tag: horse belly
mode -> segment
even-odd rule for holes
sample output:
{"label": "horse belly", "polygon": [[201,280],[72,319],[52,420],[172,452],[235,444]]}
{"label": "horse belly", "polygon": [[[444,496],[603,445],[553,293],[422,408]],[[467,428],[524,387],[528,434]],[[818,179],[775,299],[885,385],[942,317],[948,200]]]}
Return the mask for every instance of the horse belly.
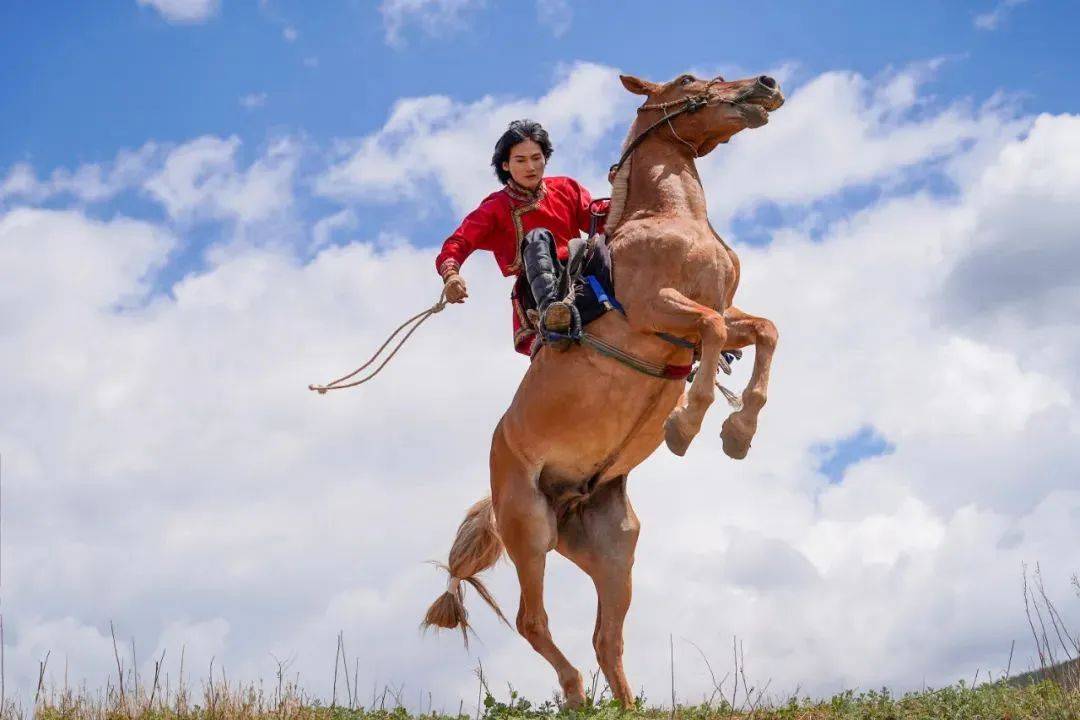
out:
{"label": "horse belly", "polygon": [[546,475],[574,482],[586,481],[607,465],[602,475],[606,477],[624,473],[647,458],[663,441],[663,423],[681,395],[683,383],[651,378],[582,347],[575,347],[562,354],[545,348],[529,370],[504,418],[504,427],[516,449],[534,466],[543,469]]}

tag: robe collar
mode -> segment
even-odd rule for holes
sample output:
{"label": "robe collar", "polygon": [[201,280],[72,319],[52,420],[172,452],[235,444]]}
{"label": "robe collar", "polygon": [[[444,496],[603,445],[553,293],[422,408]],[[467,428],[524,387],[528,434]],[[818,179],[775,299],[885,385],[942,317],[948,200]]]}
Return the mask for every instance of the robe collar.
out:
{"label": "robe collar", "polygon": [[546,194],[546,187],[543,177],[535,190],[530,190],[522,186],[510,178],[505,185],[505,192],[514,200],[519,202],[530,203],[536,202],[542,199]]}

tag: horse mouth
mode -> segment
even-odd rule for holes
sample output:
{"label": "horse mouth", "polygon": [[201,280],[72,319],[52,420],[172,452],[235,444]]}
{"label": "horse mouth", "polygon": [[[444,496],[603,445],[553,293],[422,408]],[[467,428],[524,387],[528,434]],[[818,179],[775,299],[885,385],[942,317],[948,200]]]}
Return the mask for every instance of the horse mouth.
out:
{"label": "horse mouth", "polygon": [[767,123],[769,119],[769,113],[779,108],[784,102],[783,96],[776,91],[763,94],[750,96],[740,102],[736,106],[747,122],[749,128],[759,127]]}
{"label": "horse mouth", "polygon": [[769,116],[769,111],[765,105],[754,100],[746,100],[735,106],[746,121],[749,128],[756,128],[764,125],[768,122]]}

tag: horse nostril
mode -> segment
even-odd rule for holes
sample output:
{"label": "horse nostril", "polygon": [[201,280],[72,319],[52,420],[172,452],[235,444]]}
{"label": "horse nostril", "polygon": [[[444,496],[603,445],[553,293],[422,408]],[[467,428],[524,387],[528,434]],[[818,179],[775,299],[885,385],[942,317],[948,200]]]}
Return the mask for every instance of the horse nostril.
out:
{"label": "horse nostril", "polygon": [[770,89],[776,89],[777,83],[774,79],[768,76],[759,76],[758,82],[763,85]]}

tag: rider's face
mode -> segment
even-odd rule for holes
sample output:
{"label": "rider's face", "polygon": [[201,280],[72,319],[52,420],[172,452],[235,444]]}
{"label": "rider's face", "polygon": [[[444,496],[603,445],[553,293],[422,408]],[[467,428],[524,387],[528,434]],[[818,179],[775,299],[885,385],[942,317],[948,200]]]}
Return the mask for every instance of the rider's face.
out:
{"label": "rider's face", "polygon": [[509,172],[514,181],[525,188],[532,189],[539,184],[543,176],[546,162],[540,145],[533,140],[527,139],[513,146],[510,151],[509,160],[502,163],[503,169]]}

